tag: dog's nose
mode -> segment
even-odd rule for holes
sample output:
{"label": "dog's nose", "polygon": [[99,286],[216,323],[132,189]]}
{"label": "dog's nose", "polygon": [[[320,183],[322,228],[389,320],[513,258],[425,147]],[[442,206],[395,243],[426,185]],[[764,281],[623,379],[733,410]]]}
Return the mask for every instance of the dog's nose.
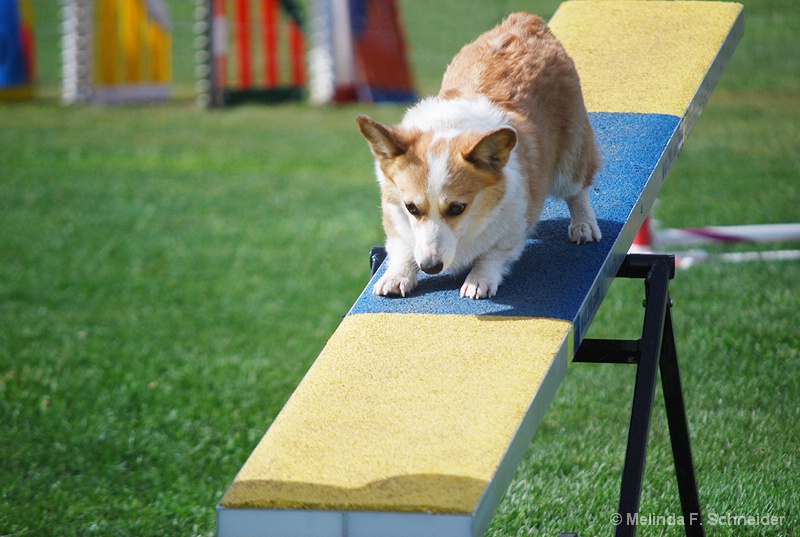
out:
{"label": "dog's nose", "polygon": [[420,266],[421,270],[427,274],[431,275],[440,273],[443,269],[443,262],[442,261],[436,263]]}

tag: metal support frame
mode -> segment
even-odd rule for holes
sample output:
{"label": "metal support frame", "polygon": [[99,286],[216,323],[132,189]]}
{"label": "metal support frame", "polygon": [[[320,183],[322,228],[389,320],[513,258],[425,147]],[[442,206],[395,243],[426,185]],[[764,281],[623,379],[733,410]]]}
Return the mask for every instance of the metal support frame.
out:
{"label": "metal support frame", "polygon": [[[693,462],[670,309],[673,305],[669,295],[669,281],[675,277],[675,259],[673,255],[653,254],[629,254],[625,258],[615,277],[643,279],[645,284],[645,310],[642,336],[639,340],[584,339],[574,356],[573,362],[623,364],[636,364],[637,369],[626,452],[622,476],[615,537],[631,537],[635,536],[645,465],[647,442],[657,374],[660,369],[662,387],[684,522],[687,537],[705,537]],[[373,247],[370,254],[371,274],[375,274],[387,256],[385,247]],[[562,533],[561,537],[577,537],[577,533]]]}
{"label": "metal support frame", "polygon": [[385,247],[381,246],[372,246],[370,253],[370,270],[371,268],[370,277],[375,275],[387,256],[387,252]]}
{"label": "metal support frame", "polygon": [[675,260],[673,255],[630,254],[626,258],[616,277],[645,279],[645,313],[641,340],[584,339],[572,362],[628,364],[637,364],[637,368],[628,439],[622,478],[615,537],[635,536],[644,471],[648,435],[657,374],[660,369],[669,430],[685,528],[688,537],[704,537],[704,532],[680,377],[670,309],[672,304],[669,294],[669,282],[675,275]]}

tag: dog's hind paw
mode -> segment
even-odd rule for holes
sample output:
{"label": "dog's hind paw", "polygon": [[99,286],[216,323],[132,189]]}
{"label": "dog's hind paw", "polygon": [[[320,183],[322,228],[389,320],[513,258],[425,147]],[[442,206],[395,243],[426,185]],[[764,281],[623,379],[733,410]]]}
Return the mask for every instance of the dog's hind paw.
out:
{"label": "dog's hind paw", "polygon": [[415,276],[397,275],[393,275],[386,273],[377,281],[372,290],[373,294],[383,296],[398,297],[396,296],[404,297],[408,296],[416,286],[417,281]]}
{"label": "dog's hind paw", "polygon": [[573,243],[584,244],[590,242],[598,242],[602,239],[602,234],[596,222],[577,222],[570,225],[568,231],[569,238]]}

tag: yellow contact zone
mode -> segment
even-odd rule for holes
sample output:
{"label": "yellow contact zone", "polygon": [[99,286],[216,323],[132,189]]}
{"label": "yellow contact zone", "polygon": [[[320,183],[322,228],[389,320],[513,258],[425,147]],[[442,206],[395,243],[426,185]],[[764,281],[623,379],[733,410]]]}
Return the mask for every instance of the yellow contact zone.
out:
{"label": "yellow contact zone", "polygon": [[566,341],[572,324],[562,320],[506,317],[475,317],[456,315],[378,314],[353,315],[346,317],[234,481],[220,505],[230,508],[277,508],[453,513],[473,513],[544,377]]}
{"label": "yellow contact zone", "polygon": [[621,0],[563,2],[549,23],[550,28],[563,44],[575,63],[578,70],[588,111],[669,114],[682,117],[715,57],[743,9],[742,4],[722,2],[689,2]]}

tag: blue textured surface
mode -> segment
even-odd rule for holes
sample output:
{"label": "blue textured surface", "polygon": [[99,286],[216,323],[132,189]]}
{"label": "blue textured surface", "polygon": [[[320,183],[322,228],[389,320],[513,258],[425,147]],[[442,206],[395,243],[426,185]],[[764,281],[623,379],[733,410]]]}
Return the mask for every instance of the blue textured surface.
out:
{"label": "blue textured surface", "polygon": [[373,282],[385,271],[385,263],[354,305],[350,314],[374,313],[493,315],[551,318],[574,321],[595,279],[603,267],[624,224],[636,206],[642,192],[680,121],[678,117],[666,115],[608,113],[591,113],[590,117],[603,159],[603,166],[596,178],[591,197],[603,238],[601,242],[579,245],[571,243],[567,236],[569,215],[565,202],[549,198],[537,227],[521,257],[501,284],[495,297],[488,300],[473,300],[460,298],[459,291],[466,274],[420,275],[419,284],[411,296],[404,298],[379,297],[371,293]]}

